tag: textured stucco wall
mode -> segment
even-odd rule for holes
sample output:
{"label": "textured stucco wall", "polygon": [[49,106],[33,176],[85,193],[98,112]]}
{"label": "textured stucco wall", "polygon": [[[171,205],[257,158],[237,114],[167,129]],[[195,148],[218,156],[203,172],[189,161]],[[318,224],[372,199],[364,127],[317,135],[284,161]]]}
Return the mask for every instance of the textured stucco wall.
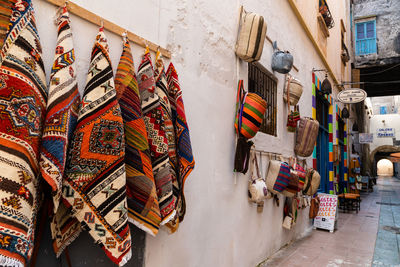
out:
{"label": "textured stucco wall", "polygon": [[377,49],[377,54],[373,55],[359,56],[356,57],[356,66],[371,65],[379,65],[396,63],[400,62],[400,26],[399,22],[400,18],[400,1],[396,0],[354,0],[354,18],[355,22],[372,19],[365,17],[372,16],[376,16]]}
{"label": "textured stucco wall", "polygon": [[[292,53],[299,71],[291,74],[301,80],[304,86],[304,91],[299,103],[301,115],[311,117],[312,96],[312,68],[323,68],[323,64],[291,9],[287,1],[269,0],[265,3],[247,0],[240,1],[226,0],[216,1],[194,0],[157,0],[141,1],[119,0],[117,4],[102,0],[92,1],[75,0],[76,3],[138,34],[171,50],[175,66],[179,73],[190,131],[196,167],[188,179],[185,188],[187,211],[185,220],[175,234],[169,235],[162,230],[157,237],[146,236],[145,259],[146,266],[172,266],[176,267],[199,266],[254,266],[290,241],[304,234],[311,226],[307,210],[300,211],[298,222],[292,232],[282,229],[283,197],[279,208],[275,207],[271,200],[266,201],[263,214],[258,214],[254,205],[247,201],[247,187],[248,175],[237,175],[237,184],[232,170],[235,146],[233,123],[238,79],[244,79],[247,87],[247,64],[237,60],[234,53],[237,30],[238,10],[241,3],[247,10],[263,14],[268,24],[267,34],[273,40],[277,40],[279,47]],[[255,138],[256,148],[293,156],[294,134],[286,131],[287,110],[282,98],[284,76],[275,72],[278,82],[277,138],[260,132]],[[78,68],[78,79],[80,91],[84,88],[91,50],[98,27],[72,15],[72,23]],[[52,21],[56,8],[44,1],[34,0],[39,33],[43,44],[45,69],[50,73],[56,38],[56,28]],[[337,7],[331,4],[336,23],[328,40],[328,58],[336,75],[340,78],[340,17],[346,14],[344,5],[341,0]],[[76,253],[71,256],[78,266],[107,266],[107,260],[93,253],[94,245],[90,238],[83,236],[74,246]],[[120,37],[105,31],[109,40],[112,63],[115,71],[122,48]],[[261,62],[269,71],[273,46],[266,40]],[[308,13],[307,9],[302,11],[304,18],[315,17],[307,23],[314,29],[317,22],[315,11]],[[143,50],[140,46],[132,45],[136,67]],[[263,156],[264,174],[269,160]],[[345,79],[350,80],[350,69],[346,68]],[[318,73],[320,79],[324,79],[324,74]],[[46,257],[51,257],[51,252],[47,251]],[[306,3],[298,3],[302,9]],[[126,266],[135,266],[133,261]],[[309,157],[308,166],[312,165]]]}

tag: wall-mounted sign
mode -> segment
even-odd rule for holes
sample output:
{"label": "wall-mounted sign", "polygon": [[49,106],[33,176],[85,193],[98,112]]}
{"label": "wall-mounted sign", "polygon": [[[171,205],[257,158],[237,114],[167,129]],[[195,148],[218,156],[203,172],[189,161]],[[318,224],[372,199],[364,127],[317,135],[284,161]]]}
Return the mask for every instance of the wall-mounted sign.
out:
{"label": "wall-mounted sign", "polygon": [[391,138],[395,137],[395,130],[396,129],[387,127],[385,128],[378,128],[377,131],[377,137],[380,138],[384,138],[388,137]]}
{"label": "wall-mounted sign", "polygon": [[342,103],[348,104],[352,104],[362,102],[367,97],[367,93],[363,90],[358,88],[350,88],[352,89],[347,89],[340,92],[339,93],[337,96],[338,100]]}
{"label": "wall-mounted sign", "polygon": [[371,133],[359,133],[359,143],[362,144],[366,144],[373,143],[373,134]]}

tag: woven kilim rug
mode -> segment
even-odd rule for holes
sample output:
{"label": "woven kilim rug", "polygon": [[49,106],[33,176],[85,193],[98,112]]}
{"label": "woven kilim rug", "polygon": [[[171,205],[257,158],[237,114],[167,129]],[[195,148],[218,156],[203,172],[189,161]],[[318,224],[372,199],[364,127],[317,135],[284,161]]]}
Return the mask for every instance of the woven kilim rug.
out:
{"label": "woven kilim rug", "polygon": [[160,98],[155,92],[155,80],[153,67],[151,61],[150,53],[145,53],[139,66],[138,71],[138,80],[141,99],[142,103],[141,104],[148,137],[148,141],[150,148],[153,171],[155,181],[162,221],[161,224],[164,224],[174,218],[175,212],[176,199],[173,194],[173,188],[172,184],[173,180],[173,171],[169,160],[168,151],[168,142],[165,130],[164,112],[160,104]]}
{"label": "woven kilim rug", "polygon": [[78,114],[78,110],[80,98],[78,90],[76,75],[75,59],[72,36],[69,21],[69,15],[65,6],[57,21],[58,27],[58,36],[55,53],[55,59],[51,70],[49,92],[47,104],[47,112],[43,130],[40,164],[42,177],[46,180],[53,190],[53,195],[54,211],[57,211],[61,195],[62,179],[65,167],[67,148],[73,132],[76,126]]}
{"label": "woven kilim rug", "polygon": [[38,197],[39,147],[46,106],[47,90],[43,64],[41,56],[42,50],[36,28],[33,9],[30,0],[17,0],[12,7],[12,13],[9,9],[11,6],[9,1],[3,1],[1,23],[2,27],[1,34],[3,39],[5,22],[9,16],[8,33],[4,40],[0,53],[0,166],[1,173],[0,178],[0,266],[25,266],[30,258],[33,250],[34,232],[39,204]]}
{"label": "woven kilim rug", "polygon": [[110,259],[121,266],[125,264],[131,257],[131,239],[128,221],[126,193],[126,177],[124,159],[125,153],[124,128],[119,105],[116,99],[116,93],[106,37],[102,29],[99,30],[92,52],[87,81],[79,109],[78,123],[69,147],[65,179],[63,183],[63,196],[73,208],[74,215],[89,231],[95,242],[100,244]]}
{"label": "woven kilim rug", "polygon": [[70,26],[69,15],[65,6],[57,20],[58,34],[54,61],[51,72],[47,108],[47,112],[43,131],[40,164],[41,175],[51,187],[53,196],[54,215],[56,213],[60,204],[62,210],[57,215],[51,218],[51,229],[52,237],[54,241],[53,246],[57,257],[61,254],[62,250],[74,240],[79,234],[81,230],[80,224],[75,217],[70,217],[70,211],[60,200],[61,195],[62,183],[66,161],[66,155],[69,141],[76,126],[77,121],[80,98],[77,85],[75,59],[72,36]]}
{"label": "woven kilim rug", "polygon": [[122,92],[122,95],[119,101],[124,122],[126,143],[125,152],[125,161],[127,180],[128,214],[129,221],[153,236],[157,234],[160,226],[161,218],[152,167],[146,129],[142,114],[138,85],[135,75],[133,61],[129,41],[125,41],[122,53],[115,78],[115,84],[117,91]]}
{"label": "woven kilim rug", "polygon": [[195,164],[191,144],[189,130],[186,118],[182,94],[178,79],[178,75],[174,66],[171,62],[166,73],[168,84],[168,95],[171,107],[172,121],[174,126],[176,138],[177,164],[177,168],[179,192],[177,207],[178,220],[172,221],[168,226],[173,233],[177,229],[179,222],[183,221],[186,210],[186,207],[184,193],[184,186],[188,176],[194,168]]}

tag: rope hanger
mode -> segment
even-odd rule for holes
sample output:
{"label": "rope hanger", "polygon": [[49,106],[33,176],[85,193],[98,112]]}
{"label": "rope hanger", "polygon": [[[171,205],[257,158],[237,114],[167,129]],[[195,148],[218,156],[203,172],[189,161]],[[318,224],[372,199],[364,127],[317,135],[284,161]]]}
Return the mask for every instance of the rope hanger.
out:
{"label": "rope hanger", "polygon": [[57,6],[62,7],[67,5],[68,11],[73,14],[81,18],[107,30],[120,36],[126,36],[131,42],[143,47],[146,48],[156,53],[159,51],[163,57],[171,59],[171,52],[168,50],[136,34],[125,29],[110,21],[105,19],[74,3],[70,1],[62,0],[45,0],[45,1]]}

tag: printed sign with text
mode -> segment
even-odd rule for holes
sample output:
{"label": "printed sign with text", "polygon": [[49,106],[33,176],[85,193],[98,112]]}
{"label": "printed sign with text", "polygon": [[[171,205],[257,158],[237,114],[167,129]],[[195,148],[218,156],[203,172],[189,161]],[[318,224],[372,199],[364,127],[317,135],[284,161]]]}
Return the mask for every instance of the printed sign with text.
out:
{"label": "printed sign with text", "polygon": [[332,231],[334,230],[335,222],[337,207],[338,200],[337,195],[332,195],[319,193],[318,196],[320,200],[320,203],[319,210],[318,214],[314,220],[314,227],[328,230]]}

